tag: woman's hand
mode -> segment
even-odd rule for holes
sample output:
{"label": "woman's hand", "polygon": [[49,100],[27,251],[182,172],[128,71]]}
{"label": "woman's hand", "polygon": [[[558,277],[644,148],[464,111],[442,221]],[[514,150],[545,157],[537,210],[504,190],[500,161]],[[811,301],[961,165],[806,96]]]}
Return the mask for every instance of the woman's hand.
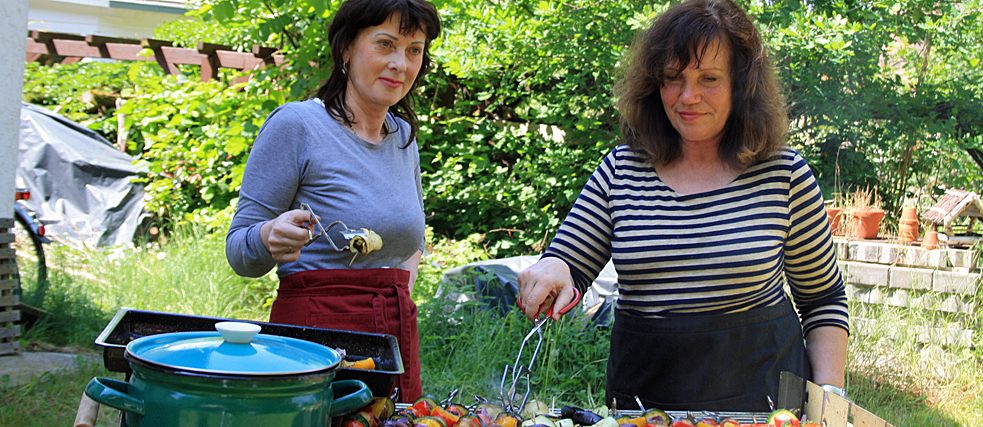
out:
{"label": "woman's hand", "polygon": [[[569,267],[565,262],[558,258],[552,257],[544,257],[532,266],[522,271],[518,276],[519,286],[519,301],[525,315],[531,320],[537,318],[540,314],[548,312],[552,307],[565,307],[577,297]],[[559,320],[561,314],[557,308],[552,314],[553,320]]]}
{"label": "woman's hand", "polygon": [[310,228],[311,212],[304,210],[298,209],[285,212],[272,220],[268,221],[261,226],[261,237],[264,244],[277,263],[293,262],[299,259],[301,249],[307,244],[311,235]]}

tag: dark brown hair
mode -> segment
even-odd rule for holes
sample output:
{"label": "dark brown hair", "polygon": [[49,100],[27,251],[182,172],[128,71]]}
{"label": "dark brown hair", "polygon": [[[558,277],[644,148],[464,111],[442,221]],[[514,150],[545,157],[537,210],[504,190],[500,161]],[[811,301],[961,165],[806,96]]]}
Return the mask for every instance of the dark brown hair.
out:
{"label": "dark brown hair", "polygon": [[772,156],[784,143],[788,126],[785,102],[773,67],[770,63],[758,31],[746,13],[730,0],[688,0],[674,6],[658,17],[648,29],[637,36],[632,47],[630,61],[623,78],[616,86],[617,105],[621,115],[621,132],[626,143],[636,152],[646,154],[655,165],[665,165],[681,157],[680,136],[669,120],[662,105],[660,90],[667,76],[677,75],[694,60],[699,64],[713,40],[728,45],[731,51],[732,105],[719,149],[720,158],[734,166],[743,168]]}
{"label": "dark brown hair", "polygon": [[407,95],[388,110],[410,124],[410,134],[405,149],[415,139],[419,126],[417,117],[413,109],[411,94],[431,66],[429,50],[431,41],[440,35],[441,27],[440,19],[434,6],[425,0],[348,0],[341,5],[328,28],[328,38],[331,48],[333,67],[331,74],[327,80],[316,92],[316,97],[323,100],[327,112],[350,127],[353,123],[353,119],[346,109],[345,104],[347,84],[344,57],[345,50],[352,46],[360,31],[366,28],[382,24],[394,14],[398,14],[400,18],[400,33],[408,36],[418,31],[423,31],[426,39],[421,68]]}

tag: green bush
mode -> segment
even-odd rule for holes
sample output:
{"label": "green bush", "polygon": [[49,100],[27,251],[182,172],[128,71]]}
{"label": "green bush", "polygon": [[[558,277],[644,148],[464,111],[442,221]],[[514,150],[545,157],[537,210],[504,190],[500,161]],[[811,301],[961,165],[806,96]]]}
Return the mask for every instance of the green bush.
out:
{"label": "green bush", "polygon": [[150,197],[146,208],[162,219],[180,222],[206,218],[226,209],[237,196],[250,146],[270,111],[285,100],[267,81],[231,86],[223,81],[199,82],[180,77],[168,76],[122,92],[126,101],[116,113],[123,116],[128,147],[138,153],[138,159],[150,168],[146,180],[146,190]]}
{"label": "green bush", "polygon": [[[433,46],[434,69],[421,88],[416,104],[421,121],[420,143],[427,216],[437,235],[462,239],[477,233],[492,257],[542,251],[602,156],[619,141],[612,89],[634,33],[667,6],[668,2],[564,0],[553,2],[533,1],[436,0],[446,29]],[[758,22],[787,91],[790,110],[790,144],[804,153],[814,168],[827,196],[861,187],[875,187],[891,214],[907,199],[929,204],[949,187],[983,192],[983,36],[983,1],[894,0],[878,2],[741,2]],[[246,87],[229,86],[233,72],[218,82],[199,83],[191,66],[184,77],[162,76],[153,64],[85,64],[48,68],[30,64],[25,76],[25,99],[57,108],[114,139],[118,112],[84,105],[78,96],[92,86],[122,94],[127,149],[149,165],[149,206],[164,221],[205,221],[220,227],[236,197],[248,151],[262,120],[277,104],[306,97],[322,81],[330,61],[325,29],[340,0],[269,2],[258,0],[205,0],[190,22],[163,26],[156,36],[191,45],[196,31],[243,50],[255,44],[279,47],[288,59],[284,66],[258,71]]]}

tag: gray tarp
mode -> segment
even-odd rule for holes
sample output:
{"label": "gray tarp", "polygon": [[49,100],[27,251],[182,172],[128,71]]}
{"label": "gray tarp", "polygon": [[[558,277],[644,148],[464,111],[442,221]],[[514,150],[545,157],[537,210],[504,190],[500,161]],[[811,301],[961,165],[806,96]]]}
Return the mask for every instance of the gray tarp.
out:
{"label": "gray tarp", "polygon": [[27,203],[45,225],[49,236],[69,244],[81,244],[87,246],[113,246],[130,242],[143,217],[143,185],[131,181],[146,171],[135,166],[131,157],[120,151],[98,134],[46,109],[25,103],[21,110],[21,125],[18,155],[17,186],[28,188],[32,194]]}
{"label": "gray tarp", "polygon": [[[483,300],[491,307],[503,314],[514,307],[518,286],[518,273],[539,261],[540,256],[518,256],[514,257],[481,261],[450,269],[444,273],[438,295],[460,302],[464,302],[476,299]],[[591,315],[594,324],[609,325],[612,306],[617,297],[617,274],[612,263],[608,262],[582,299],[581,306],[582,310]],[[444,284],[454,284],[453,288]]]}

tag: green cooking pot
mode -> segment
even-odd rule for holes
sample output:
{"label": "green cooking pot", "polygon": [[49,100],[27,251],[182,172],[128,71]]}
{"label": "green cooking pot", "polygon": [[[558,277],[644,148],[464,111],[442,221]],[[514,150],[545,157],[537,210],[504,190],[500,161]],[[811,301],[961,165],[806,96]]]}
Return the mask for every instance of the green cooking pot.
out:
{"label": "green cooking pot", "polygon": [[181,332],[152,335],[137,339],[127,344],[125,356],[133,371],[128,383],[106,378],[92,378],[84,393],[99,403],[122,410],[127,426],[328,426],[330,418],[353,412],[369,403],[373,396],[367,385],[359,380],[332,381],[343,357],[337,351],[319,344],[293,338],[259,334],[259,325],[237,322],[222,322],[215,325],[219,332]]}

